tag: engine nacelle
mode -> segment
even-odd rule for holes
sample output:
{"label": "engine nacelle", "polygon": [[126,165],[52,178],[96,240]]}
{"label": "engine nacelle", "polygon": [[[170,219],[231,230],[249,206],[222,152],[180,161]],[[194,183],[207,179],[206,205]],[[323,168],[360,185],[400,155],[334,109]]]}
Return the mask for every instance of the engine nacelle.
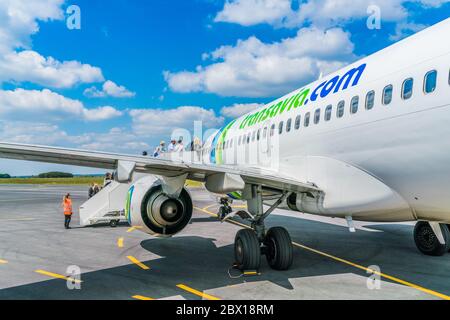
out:
{"label": "engine nacelle", "polygon": [[128,192],[126,207],[126,216],[131,226],[143,228],[140,230],[155,236],[169,237],[183,230],[190,221],[192,216],[193,207],[191,197],[186,189],[183,188],[179,196],[175,198],[164,193],[162,185],[163,182],[155,176],[149,175],[140,179],[131,186]]}

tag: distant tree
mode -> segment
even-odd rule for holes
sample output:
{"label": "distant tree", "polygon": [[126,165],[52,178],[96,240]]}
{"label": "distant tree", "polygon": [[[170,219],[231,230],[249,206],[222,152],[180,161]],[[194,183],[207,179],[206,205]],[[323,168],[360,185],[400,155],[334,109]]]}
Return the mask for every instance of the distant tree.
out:
{"label": "distant tree", "polygon": [[46,173],[42,173],[37,176],[40,178],[73,178],[73,174],[69,173],[59,172],[48,172]]}
{"label": "distant tree", "polygon": [[8,179],[12,177],[8,174],[6,174],[0,173],[0,178],[3,179]]}

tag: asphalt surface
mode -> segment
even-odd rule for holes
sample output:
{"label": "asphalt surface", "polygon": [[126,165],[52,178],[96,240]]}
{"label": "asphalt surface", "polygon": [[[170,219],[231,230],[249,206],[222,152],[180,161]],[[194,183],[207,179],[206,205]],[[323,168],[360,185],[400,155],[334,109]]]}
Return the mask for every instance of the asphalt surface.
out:
{"label": "asphalt surface", "polygon": [[[71,231],[63,228],[64,219],[60,205],[64,193],[71,192],[75,209],[88,198],[84,187],[64,186],[32,186],[0,185],[0,299],[220,299],[450,299],[450,254],[442,257],[425,257],[417,251],[412,237],[413,223],[388,224],[356,222],[357,233],[349,233],[344,220],[324,218],[278,210],[267,219],[267,226],[283,226],[288,229],[295,244],[293,268],[282,272],[270,269],[264,259],[259,276],[244,276],[232,269],[234,236],[242,226],[230,223],[221,223],[211,215],[218,209],[213,198],[202,189],[192,189],[195,210],[191,224],[177,236],[169,239],[156,239],[124,224],[116,228],[103,225],[83,228],[78,227],[78,215],[74,214]],[[78,266],[82,276],[71,276],[68,266]],[[366,270],[380,270],[383,275],[377,286],[376,277]],[[67,282],[78,284],[80,289],[68,289]]]}

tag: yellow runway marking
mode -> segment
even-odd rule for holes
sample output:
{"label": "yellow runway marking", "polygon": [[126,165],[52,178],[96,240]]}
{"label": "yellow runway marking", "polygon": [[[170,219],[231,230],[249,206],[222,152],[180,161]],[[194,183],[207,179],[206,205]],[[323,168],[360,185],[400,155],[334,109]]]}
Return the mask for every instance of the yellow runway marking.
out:
{"label": "yellow runway marking", "polygon": [[119,248],[123,248],[124,240],[124,238],[122,237],[120,239],[119,237],[117,241],[117,245]]}
{"label": "yellow runway marking", "polygon": [[134,227],[130,227],[127,231],[127,233],[129,233],[135,230],[143,228],[139,226],[132,226]]}
{"label": "yellow runway marking", "polygon": [[0,260],[0,264],[7,264],[8,262],[8,261],[1,259]]}
{"label": "yellow runway marking", "polygon": [[177,287],[181,289],[186,291],[203,298],[209,300],[220,300],[220,299],[216,297],[202,292],[195,289],[189,287],[183,284],[178,284]]}
{"label": "yellow runway marking", "polygon": [[155,299],[148,297],[140,295],[135,295],[131,297],[138,300],[144,300],[146,301],[155,300]]}
{"label": "yellow runway marking", "polygon": [[217,204],[213,204],[209,205],[201,209],[202,208],[198,208],[196,209],[202,210],[206,210],[216,205]]}
{"label": "yellow runway marking", "polygon": [[77,283],[81,283],[82,281],[78,279],[76,279],[59,274],[50,272],[43,270],[38,269],[40,270],[35,270],[35,272],[43,275],[58,279],[67,280]]}
{"label": "yellow runway marking", "polygon": [[127,256],[128,259],[135,264],[141,268],[145,270],[149,270],[150,268],[141,262],[139,260],[132,256]]}
{"label": "yellow runway marking", "polygon": [[[293,245],[311,252],[327,257],[331,259],[354,267],[371,273],[376,274],[384,278],[415,289],[437,297],[446,300],[450,300],[450,296],[434,291],[395,277],[368,268],[344,259],[326,253],[306,246],[296,242],[292,242]],[[246,228],[250,229],[250,227],[244,224],[237,222],[233,220],[227,220],[227,222]],[[217,216],[217,215],[205,209],[194,207],[196,209],[212,216]]]}

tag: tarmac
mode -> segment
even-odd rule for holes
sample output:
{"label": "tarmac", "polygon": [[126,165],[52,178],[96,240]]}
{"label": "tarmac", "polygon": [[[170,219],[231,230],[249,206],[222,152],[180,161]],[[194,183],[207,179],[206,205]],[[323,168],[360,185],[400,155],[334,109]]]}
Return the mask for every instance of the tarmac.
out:
{"label": "tarmac", "polygon": [[294,264],[288,272],[271,270],[264,259],[258,275],[246,276],[231,268],[234,254],[234,238],[237,231],[246,226],[239,220],[222,223],[214,216],[218,207],[213,197],[201,188],[191,190],[195,208],[192,221],[181,233],[170,239],[155,238],[123,223],[114,229],[105,224],[82,228],[78,226],[78,215],[74,214],[70,230],[65,230],[61,203],[64,193],[71,192],[75,209],[87,199],[86,186],[0,185],[0,299],[117,299],[121,300],[182,299],[190,300],[233,299],[251,300],[326,299],[363,300],[367,299],[408,300],[450,299],[450,254],[440,257],[423,256],[416,248],[413,239],[413,223],[384,224],[380,223],[355,222],[356,232],[351,234],[344,220],[320,217],[277,209],[266,221],[267,226],[284,226],[289,230],[294,244]]}

